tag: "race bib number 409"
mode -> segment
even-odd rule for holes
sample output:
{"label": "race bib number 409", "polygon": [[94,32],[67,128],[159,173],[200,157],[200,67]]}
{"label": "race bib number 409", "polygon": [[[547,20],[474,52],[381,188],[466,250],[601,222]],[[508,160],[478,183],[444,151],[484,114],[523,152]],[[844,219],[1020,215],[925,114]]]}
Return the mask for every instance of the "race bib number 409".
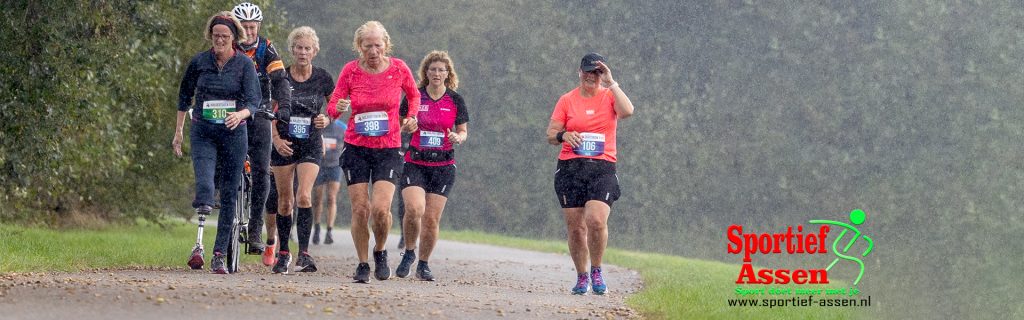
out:
{"label": "race bib number 409", "polygon": [[585,156],[598,156],[604,153],[605,138],[605,134],[583,132],[581,135],[582,140],[579,145],[579,146],[573,149],[575,154]]}
{"label": "race bib number 409", "polygon": [[232,100],[213,100],[209,101],[204,101],[203,107],[202,118],[210,122],[218,124],[223,124],[228,112],[235,112],[236,108],[236,101]]}
{"label": "race bib number 409", "polygon": [[386,112],[380,111],[378,112],[370,112],[358,114],[356,115],[354,120],[355,128],[355,132],[360,135],[376,137],[377,136],[383,136],[389,132],[388,121],[388,117]]}
{"label": "race bib number 409", "polygon": [[441,132],[428,131],[424,131],[420,130],[420,147],[431,148],[442,148],[443,144],[445,134]]}

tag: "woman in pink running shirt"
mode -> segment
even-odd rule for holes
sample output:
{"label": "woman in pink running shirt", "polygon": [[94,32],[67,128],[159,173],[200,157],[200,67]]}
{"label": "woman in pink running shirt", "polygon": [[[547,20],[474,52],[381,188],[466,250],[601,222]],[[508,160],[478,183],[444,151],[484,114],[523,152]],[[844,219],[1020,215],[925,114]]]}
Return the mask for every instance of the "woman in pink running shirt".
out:
{"label": "woman in pink running shirt", "polygon": [[[358,59],[348,62],[342,69],[327,108],[328,113],[332,119],[340,118],[341,113],[351,108],[344,139],[344,146],[340,161],[347,181],[352,210],[351,233],[360,263],[357,267],[354,278],[355,282],[368,283],[370,270],[368,262],[369,230],[368,225],[371,217],[375,243],[373,252],[375,264],[374,276],[379,280],[388,280],[391,275],[385,248],[387,237],[392,224],[390,208],[397,181],[402,172],[403,160],[399,151],[401,146],[400,129],[409,132],[417,130],[416,109],[410,110],[406,116],[398,114],[403,92],[409,105],[418,105],[420,96],[411,71],[404,61],[389,56],[392,48],[389,35],[381,22],[369,21],[358,28],[354,33],[353,48],[359,55]],[[369,192],[372,184],[372,198]]]}
{"label": "woman in pink running shirt", "polygon": [[[432,51],[425,56],[420,65],[419,71],[421,100],[418,105],[411,105],[419,114],[418,130],[413,133],[408,150],[405,154],[405,165],[400,187],[405,209],[403,225],[405,251],[396,272],[397,276],[403,278],[410,274],[412,263],[417,260],[416,278],[426,281],[434,281],[434,277],[427,263],[437,241],[440,218],[456,179],[456,168],[453,145],[464,143],[467,137],[469,116],[464,99],[456,92],[459,82],[451,57],[444,51]],[[401,110],[410,109],[409,105],[403,104]],[[419,256],[415,254],[419,239]]]}

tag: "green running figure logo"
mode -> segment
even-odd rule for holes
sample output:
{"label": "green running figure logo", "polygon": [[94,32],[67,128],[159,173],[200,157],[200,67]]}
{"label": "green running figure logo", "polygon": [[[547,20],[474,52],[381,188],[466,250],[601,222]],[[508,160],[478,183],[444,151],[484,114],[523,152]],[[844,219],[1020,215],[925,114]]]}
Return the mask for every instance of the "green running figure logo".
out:
{"label": "green running figure logo", "polygon": [[[859,268],[859,273],[853,284],[857,286],[864,272],[864,264],[862,260],[854,256],[845,255],[852,245],[862,236],[867,243],[867,250],[860,256],[865,257],[873,250],[873,242],[871,238],[866,235],[861,234],[860,230],[853,226],[842,222],[827,220],[810,220],[809,223],[816,224],[823,224],[839,226],[844,228],[832,245],[832,250],[837,256],[825,270],[829,270],[841,259],[849,260],[858,264]],[[859,209],[855,209],[850,212],[850,221],[855,225],[859,225],[863,223],[866,217],[864,212]],[[841,252],[837,249],[840,242],[849,230],[853,233],[853,237],[844,248]]]}

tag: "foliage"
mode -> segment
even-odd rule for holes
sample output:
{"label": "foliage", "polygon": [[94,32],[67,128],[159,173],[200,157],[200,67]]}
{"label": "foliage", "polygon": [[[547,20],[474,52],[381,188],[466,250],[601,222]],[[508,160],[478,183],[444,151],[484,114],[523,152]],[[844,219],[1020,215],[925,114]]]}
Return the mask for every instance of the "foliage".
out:
{"label": "foliage", "polygon": [[[128,221],[135,216],[156,221],[161,214],[188,215],[192,189],[191,166],[187,160],[173,157],[169,145],[173,132],[178,85],[184,68],[193,55],[208,46],[202,32],[206,19],[216,11],[230,10],[234,1],[163,1],[5,1],[0,30],[0,41],[13,45],[0,52],[1,96],[11,97],[0,102],[0,203],[0,220],[34,221],[59,226],[77,214],[97,215],[106,219]],[[281,15],[269,15],[264,27],[273,33],[283,21]]]}

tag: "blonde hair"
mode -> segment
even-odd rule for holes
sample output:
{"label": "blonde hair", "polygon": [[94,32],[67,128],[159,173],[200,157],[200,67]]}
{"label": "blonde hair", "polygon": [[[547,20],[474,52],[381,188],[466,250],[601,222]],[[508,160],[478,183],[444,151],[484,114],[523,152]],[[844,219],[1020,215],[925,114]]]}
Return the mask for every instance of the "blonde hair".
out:
{"label": "blonde hair", "polygon": [[443,51],[433,50],[426,55],[421,62],[419,70],[419,87],[425,87],[429,84],[429,80],[427,77],[427,71],[430,65],[436,62],[443,62],[446,66],[448,72],[448,76],[445,80],[444,84],[448,89],[455,90],[458,88],[459,80],[452,61],[447,51]]}
{"label": "blonde hair", "polygon": [[353,50],[362,57],[362,52],[360,49],[362,42],[362,38],[371,32],[379,30],[382,34],[382,36],[385,46],[384,56],[389,56],[392,51],[392,46],[388,32],[379,21],[368,21],[354,31]]}
{"label": "blonde hair", "polygon": [[232,21],[235,27],[233,34],[235,38],[235,44],[243,43],[248,41],[247,35],[245,33],[240,21],[233,16],[233,14],[227,11],[222,11],[209,18],[206,24],[204,36],[205,35],[205,40],[212,41],[212,29],[214,25],[214,21],[218,18],[228,19]]}
{"label": "blonde hair", "polygon": [[316,51],[319,51],[320,48],[319,43],[319,39],[317,35],[315,30],[308,26],[301,26],[292,30],[289,35],[287,40],[289,48],[293,47],[296,40],[300,38],[307,38],[313,41],[313,46]]}

